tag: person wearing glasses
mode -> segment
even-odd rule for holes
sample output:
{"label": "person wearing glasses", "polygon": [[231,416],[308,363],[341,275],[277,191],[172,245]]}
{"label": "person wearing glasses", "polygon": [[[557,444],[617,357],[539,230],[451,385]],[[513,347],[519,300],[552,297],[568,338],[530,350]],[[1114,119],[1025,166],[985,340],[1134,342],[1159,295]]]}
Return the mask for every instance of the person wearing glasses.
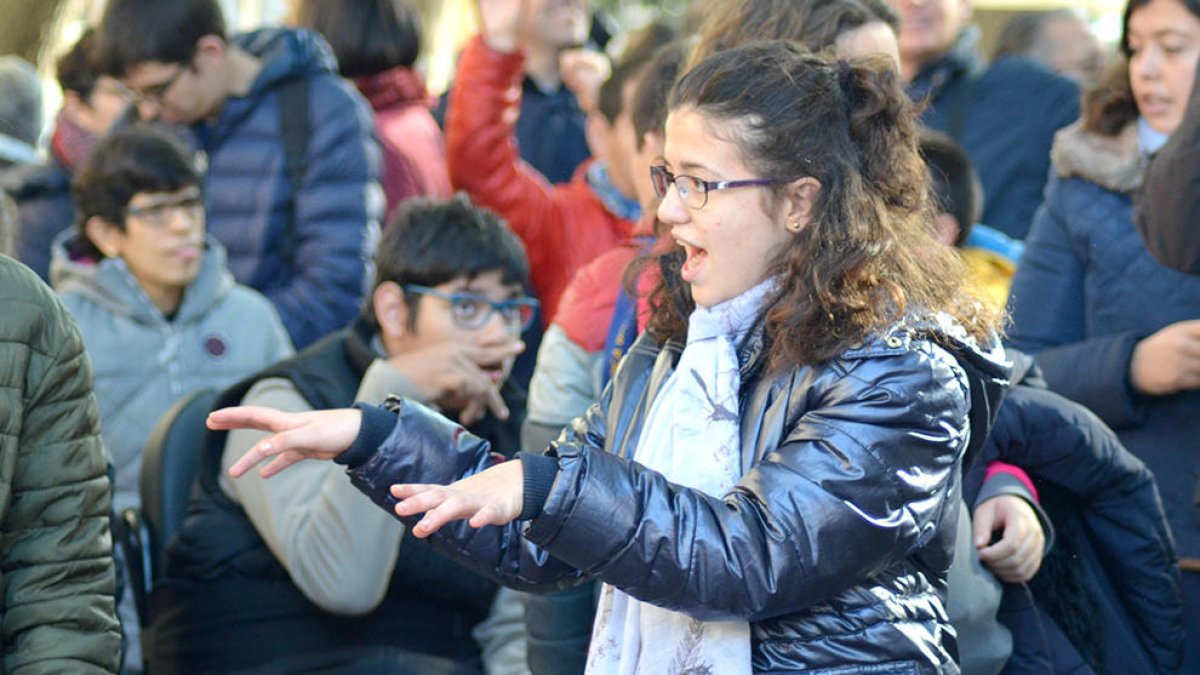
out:
{"label": "person wearing glasses", "polygon": [[[190,153],[163,132],[139,126],[116,130],[98,145],[73,178],[72,194],[77,215],[73,232],[65,232],[54,242],[50,279],[66,307],[76,317],[92,364],[104,442],[114,467],[113,511],[140,506],[139,485],[142,449],[158,419],[181,396],[205,388],[223,388],[292,353],[292,346],[274,307],[260,293],[235,283],[225,264],[225,254],[219,243],[207,236],[200,182]],[[129,648],[126,668],[135,671],[141,667],[135,611],[128,597],[120,608]]]}
{"label": "person wearing glasses", "polygon": [[352,85],[340,78],[329,46],[319,35],[307,30],[268,28],[228,37],[219,0],[113,0],[107,3],[98,31],[98,61],[103,72],[122,81],[131,92],[142,120],[154,119],[186,127],[191,141],[208,157],[204,185],[211,233],[228,249],[230,269],[239,282],[259,290],[273,302],[298,349],[349,323],[365,291],[371,247],[377,238],[385,201],[380,184],[381,158],[370,107]]}
{"label": "person wearing glasses", "polygon": [[[170,611],[156,613],[149,664],[154,672],[233,672],[478,673],[482,649],[470,633],[490,613],[496,585],[431,550],[353,487],[344,471],[332,464],[310,464],[283,481],[229,480],[224,471],[263,436],[256,431],[210,434],[190,507],[194,516],[186,522],[166,561],[167,583],[159,599]],[[459,196],[447,201],[410,200],[402,205],[377,247],[375,283],[358,319],[290,359],[259,372],[220,394],[219,405],[254,404],[294,411],[346,406],[359,399],[379,403],[394,394],[429,405],[510,453],[516,450],[525,393],[507,379],[515,357],[525,349],[520,335],[536,319],[538,303],[528,297],[529,267],[522,245],[500,218]]]}
{"label": "person wearing glasses", "polygon": [[984,438],[1007,368],[994,337],[994,313],[964,291],[965,271],[952,250],[933,244],[931,209],[914,111],[887,59],[839,61],[807,52],[794,43],[775,40],[719,51],[685,73],[670,93],[657,213],[674,244],[657,258],[663,276],[651,298],[652,316],[598,402],[540,453],[520,453],[518,462],[491,463],[492,446],[414,400],[294,414],[260,407],[213,411],[207,422],[212,429],[251,428],[270,431],[228,470],[236,477],[269,460],[253,480],[307,470],[302,458],[332,459],[349,467],[351,482],[433,547],[516,588],[562,588],[594,578],[604,582],[589,649],[589,673],[956,672],[957,645],[943,605],[960,505],[960,465],[964,452]]}

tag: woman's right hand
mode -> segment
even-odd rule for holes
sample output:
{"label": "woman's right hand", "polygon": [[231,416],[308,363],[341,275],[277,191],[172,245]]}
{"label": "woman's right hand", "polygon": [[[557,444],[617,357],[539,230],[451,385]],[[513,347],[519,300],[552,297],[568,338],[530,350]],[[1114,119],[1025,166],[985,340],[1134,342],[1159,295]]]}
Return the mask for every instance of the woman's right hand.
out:
{"label": "woman's right hand", "polygon": [[228,472],[233,478],[240,477],[265,459],[273,458],[261,471],[262,478],[269,478],[302,459],[333,459],[349,448],[357,436],[361,425],[362,413],[356,409],[344,409],[290,413],[254,405],[220,409],[209,414],[206,423],[209,428],[215,430],[250,429],[268,432],[272,434],[257,443],[232,465]]}
{"label": "woman's right hand", "polygon": [[1138,392],[1153,396],[1161,396],[1173,394],[1183,390],[1200,389],[1200,320],[1189,320],[1168,325],[1138,343],[1134,350],[1130,366],[1131,383]]}

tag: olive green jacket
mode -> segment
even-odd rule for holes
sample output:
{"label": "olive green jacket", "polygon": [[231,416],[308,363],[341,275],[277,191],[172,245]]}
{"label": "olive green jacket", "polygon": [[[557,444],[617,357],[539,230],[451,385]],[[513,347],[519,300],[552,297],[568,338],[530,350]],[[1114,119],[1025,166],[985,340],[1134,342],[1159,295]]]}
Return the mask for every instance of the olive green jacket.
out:
{"label": "olive green jacket", "polygon": [[4,674],[19,675],[38,673],[116,673],[120,655],[120,633],[114,610],[114,573],[109,526],[110,493],[96,403],[91,391],[91,374],[76,324],[50,290],[30,270],[0,254],[0,593],[0,631]]}

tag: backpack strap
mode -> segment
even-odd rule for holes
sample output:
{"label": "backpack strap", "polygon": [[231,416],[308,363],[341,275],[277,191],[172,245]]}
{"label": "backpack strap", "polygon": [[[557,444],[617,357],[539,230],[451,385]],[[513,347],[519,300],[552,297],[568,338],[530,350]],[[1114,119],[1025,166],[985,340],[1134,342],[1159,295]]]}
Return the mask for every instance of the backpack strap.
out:
{"label": "backpack strap", "polygon": [[291,213],[285,222],[280,241],[281,256],[286,263],[293,263],[296,245],[294,233],[297,211],[296,206],[298,197],[303,189],[308,167],[307,153],[310,130],[309,99],[309,82],[307,78],[297,77],[282,84],[277,92],[280,135],[284,151],[284,168],[291,188],[290,201]]}

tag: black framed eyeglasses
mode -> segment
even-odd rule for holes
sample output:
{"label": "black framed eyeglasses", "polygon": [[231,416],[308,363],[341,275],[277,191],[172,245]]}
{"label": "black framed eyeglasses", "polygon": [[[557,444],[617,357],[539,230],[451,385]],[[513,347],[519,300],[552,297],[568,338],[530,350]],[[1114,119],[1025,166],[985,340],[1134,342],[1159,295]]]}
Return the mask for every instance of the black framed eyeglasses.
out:
{"label": "black framed eyeglasses", "polygon": [[125,216],[135,218],[153,227],[163,227],[169,224],[171,216],[177,212],[181,212],[193,221],[202,218],[205,212],[205,206],[202,196],[197,192],[192,192],[180,196],[157,199],[138,206],[128,207],[125,211]]}
{"label": "black framed eyeglasses", "polygon": [[747,187],[776,185],[790,182],[796,179],[752,179],[729,181],[706,181],[696,177],[687,175],[676,175],[664,166],[652,165],[650,171],[653,188],[656,195],[661,199],[665,196],[673,183],[683,204],[691,209],[699,209],[705,207],[710,191]]}
{"label": "black framed eyeglasses", "polygon": [[186,71],[191,67],[191,62],[177,64],[178,68],[172,76],[165,81],[140,89],[126,88],[128,95],[135,104],[151,103],[161,107],[166,94],[172,88],[182,75]]}
{"label": "black framed eyeglasses", "polygon": [[414,284],[405,284],[402,289],[409,293],[432,296],[445,300],[450,304],[452,321],[459,328],[465,330],[477,330],[486,325],[494,313],[498,312],[507,328],[513,333],[520,334],[530,326],[537,313],[539,302],[531,297],[522,297],[499,301],[495,301],[478,294],[462,292],[446,293],[433,288]]}

